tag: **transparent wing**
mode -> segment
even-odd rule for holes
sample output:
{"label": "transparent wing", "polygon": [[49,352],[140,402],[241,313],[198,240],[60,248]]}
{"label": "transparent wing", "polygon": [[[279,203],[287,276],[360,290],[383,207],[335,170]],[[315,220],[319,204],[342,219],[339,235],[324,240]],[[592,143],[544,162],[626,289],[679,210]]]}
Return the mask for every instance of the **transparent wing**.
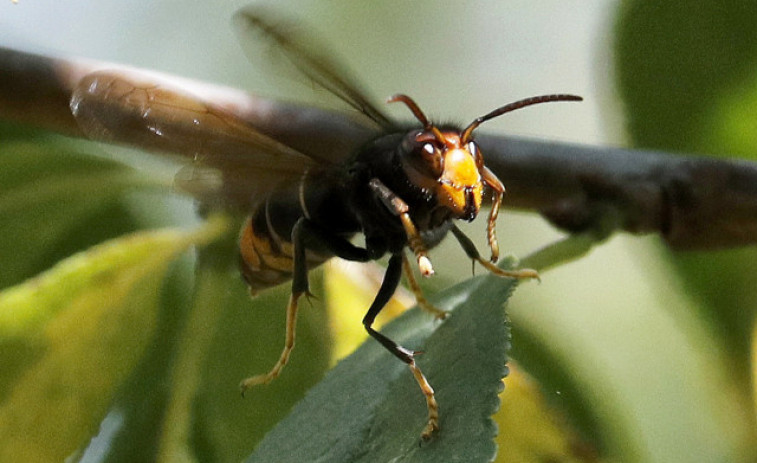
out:
{"label": "transparent wing", "polygon": [[295,180],[307,169],[317,164],[315,160],[263,134],[241,119],[220,108],[181,92],[144,80],[140,81],[115,71],[100,71],[85,76],[74,90],[70,103],[72,112],[78,123],[87,136],[95,140],[135,146],[143,149],[177,154],[190,161],[177,177],[177,185],[183,190],[204,201],[224,201],[238,207],[246,207],[281,183]]}
{"label": "transparent wing", "polygon": [[[308,83],[324,89],[364,115],[386,131],[396,129],[396,124],[368,98],[346,67],[312,34],[275,17],[269,12],[263,10],[259,7],[248,7],[238,12],[234,18],[240,34],[240,40],[251,61],[257,64],[268,61],[274,66],[278,79],[294,72],[287,70],[285,64],[290,64],[292,69],[306,78]],[[266,53],[257,53],[267,46]],[[265,59],[256,59],[265,55]]]}

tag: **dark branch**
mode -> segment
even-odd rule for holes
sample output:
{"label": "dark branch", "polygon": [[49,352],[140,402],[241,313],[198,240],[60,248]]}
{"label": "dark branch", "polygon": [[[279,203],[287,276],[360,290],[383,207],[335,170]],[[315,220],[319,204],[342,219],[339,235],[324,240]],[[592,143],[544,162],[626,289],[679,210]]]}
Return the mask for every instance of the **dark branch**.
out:
{"label": "dark branch", "polygon": [[[729,161],[661,153],[570,145],[498,136],[477,135],[488,165],[503,180],[508,190],[506,206],[537,211],[557,226],[569,231],[583,231],[606,224],[609,216],[619,228],[632,233],[659,233],[671,247],[679,249],[707,249],[757,244],[757,163],[742,161]],[[0,118],[47,129],[72,136],[83,136],[71,114],[68,104],[71,92],[81,77],[97,69],[123,69],[127,72],[144,72],[122,66],[80,60],[54,59],[0,48]],[[309,151],[352,150],[373,136],[373,129],[357,124],[349,116],[317,109],[268,101],[234,90],[163,75],[162,79],[244,118],[254,127],[295,148]]]}
{"label": "dark branch", "polygon": [[738,160],[729,161],[689,155],[673,155],[666,153],[573,145],[491,136],[478,136],[479,141],[486,156],[487,164],[501,178],[508,188],[507,202],[511,207],[536,210],[557,226],[574,232],[600,226],[608,216],[616,218],[618,227],[630,233],[659,233],[673,249],[706,249],[741,246],[757,243],[757,163]]}

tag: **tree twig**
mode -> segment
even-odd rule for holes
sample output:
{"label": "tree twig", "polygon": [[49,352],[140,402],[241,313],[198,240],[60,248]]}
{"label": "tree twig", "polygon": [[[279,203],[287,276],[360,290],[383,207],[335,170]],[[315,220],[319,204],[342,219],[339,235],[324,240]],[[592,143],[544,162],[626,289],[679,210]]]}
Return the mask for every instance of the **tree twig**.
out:
{"label": "tree twig", "polygon": [[[508,190],[505,206],[537,211],[557,226],[572,232],[581,232],[607,226],[609,216],[616,228],[633,233],[658,233],[674,249],[709,249],[757,244],[757,163],[621,149],[581,146],[482,134],[477,136],[488,166],[502,179]],[[308,151],[353,150],[375,135],[375,129],[355,122],[350,116],[319,109],[270,101],[236,90],[111,64],[85,60],[57,59],[0,48],[0,118],[47,129],[71,136],[84,137],[69,109],[70,94],[84,75],[99,69],[117,69],[166,81],[243,118],[251,125],[294,148]]]}
{"label": "tree twig", "polygon": [[507,201],[511,207],[536,210],[557,226],[574,233],[605,225],[610,217],[621,230],[633,233],[659,233],[673,249],[709,249],[749,245],[757,242],[757,163],[740,160],[722,160],[690,155],[673,155],[668,153],[562,144],[502,137],[478,137],[489,167],[505,181],[509,192]]}

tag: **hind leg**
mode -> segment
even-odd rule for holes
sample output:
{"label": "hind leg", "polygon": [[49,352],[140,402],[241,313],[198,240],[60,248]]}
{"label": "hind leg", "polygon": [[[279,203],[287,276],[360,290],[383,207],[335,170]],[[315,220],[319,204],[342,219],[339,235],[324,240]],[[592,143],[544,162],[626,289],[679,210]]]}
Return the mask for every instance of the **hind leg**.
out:
{"label": "hind leg", "polygon": [[254,376],[244,379],[240,384],[242,396],[250,388],[257,385],[269,383],[279,376],[288,361],[295,344],[298,303],[302,295],[310,295],[307,273],[306,250],[311,247],[319,249],[325,249],[330,253],[349,260],[362,261],[369,261],[371,257],[367,250],[353,245],[344,238],[328,234],[305,218],[300,218],[293,228],[291,236],[293,247],[293,275],[292,290],[286,310],[286,327],[284,347],[277,362],[267,373]]}

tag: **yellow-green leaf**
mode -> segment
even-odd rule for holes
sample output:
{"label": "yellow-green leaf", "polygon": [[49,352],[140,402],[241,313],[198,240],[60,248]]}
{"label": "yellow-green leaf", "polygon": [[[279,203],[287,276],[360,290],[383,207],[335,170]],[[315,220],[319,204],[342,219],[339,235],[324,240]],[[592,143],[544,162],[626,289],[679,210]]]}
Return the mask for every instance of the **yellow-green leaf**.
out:
{"label": "yellow-green leaf", "polygon": [[3,395],[0,404],[0,461],[61,461],[82,446],[103,417],[115,391],[138,361],[153,332],[163,274],[175,256],[195,244],[204,244],[221,233],[225,227],[222,221],[212,221],[196,231],[169,229],[135,233],[103,244],[69,258],[43,274],[0,293],[0,345],[3,367],[0,371]]}

